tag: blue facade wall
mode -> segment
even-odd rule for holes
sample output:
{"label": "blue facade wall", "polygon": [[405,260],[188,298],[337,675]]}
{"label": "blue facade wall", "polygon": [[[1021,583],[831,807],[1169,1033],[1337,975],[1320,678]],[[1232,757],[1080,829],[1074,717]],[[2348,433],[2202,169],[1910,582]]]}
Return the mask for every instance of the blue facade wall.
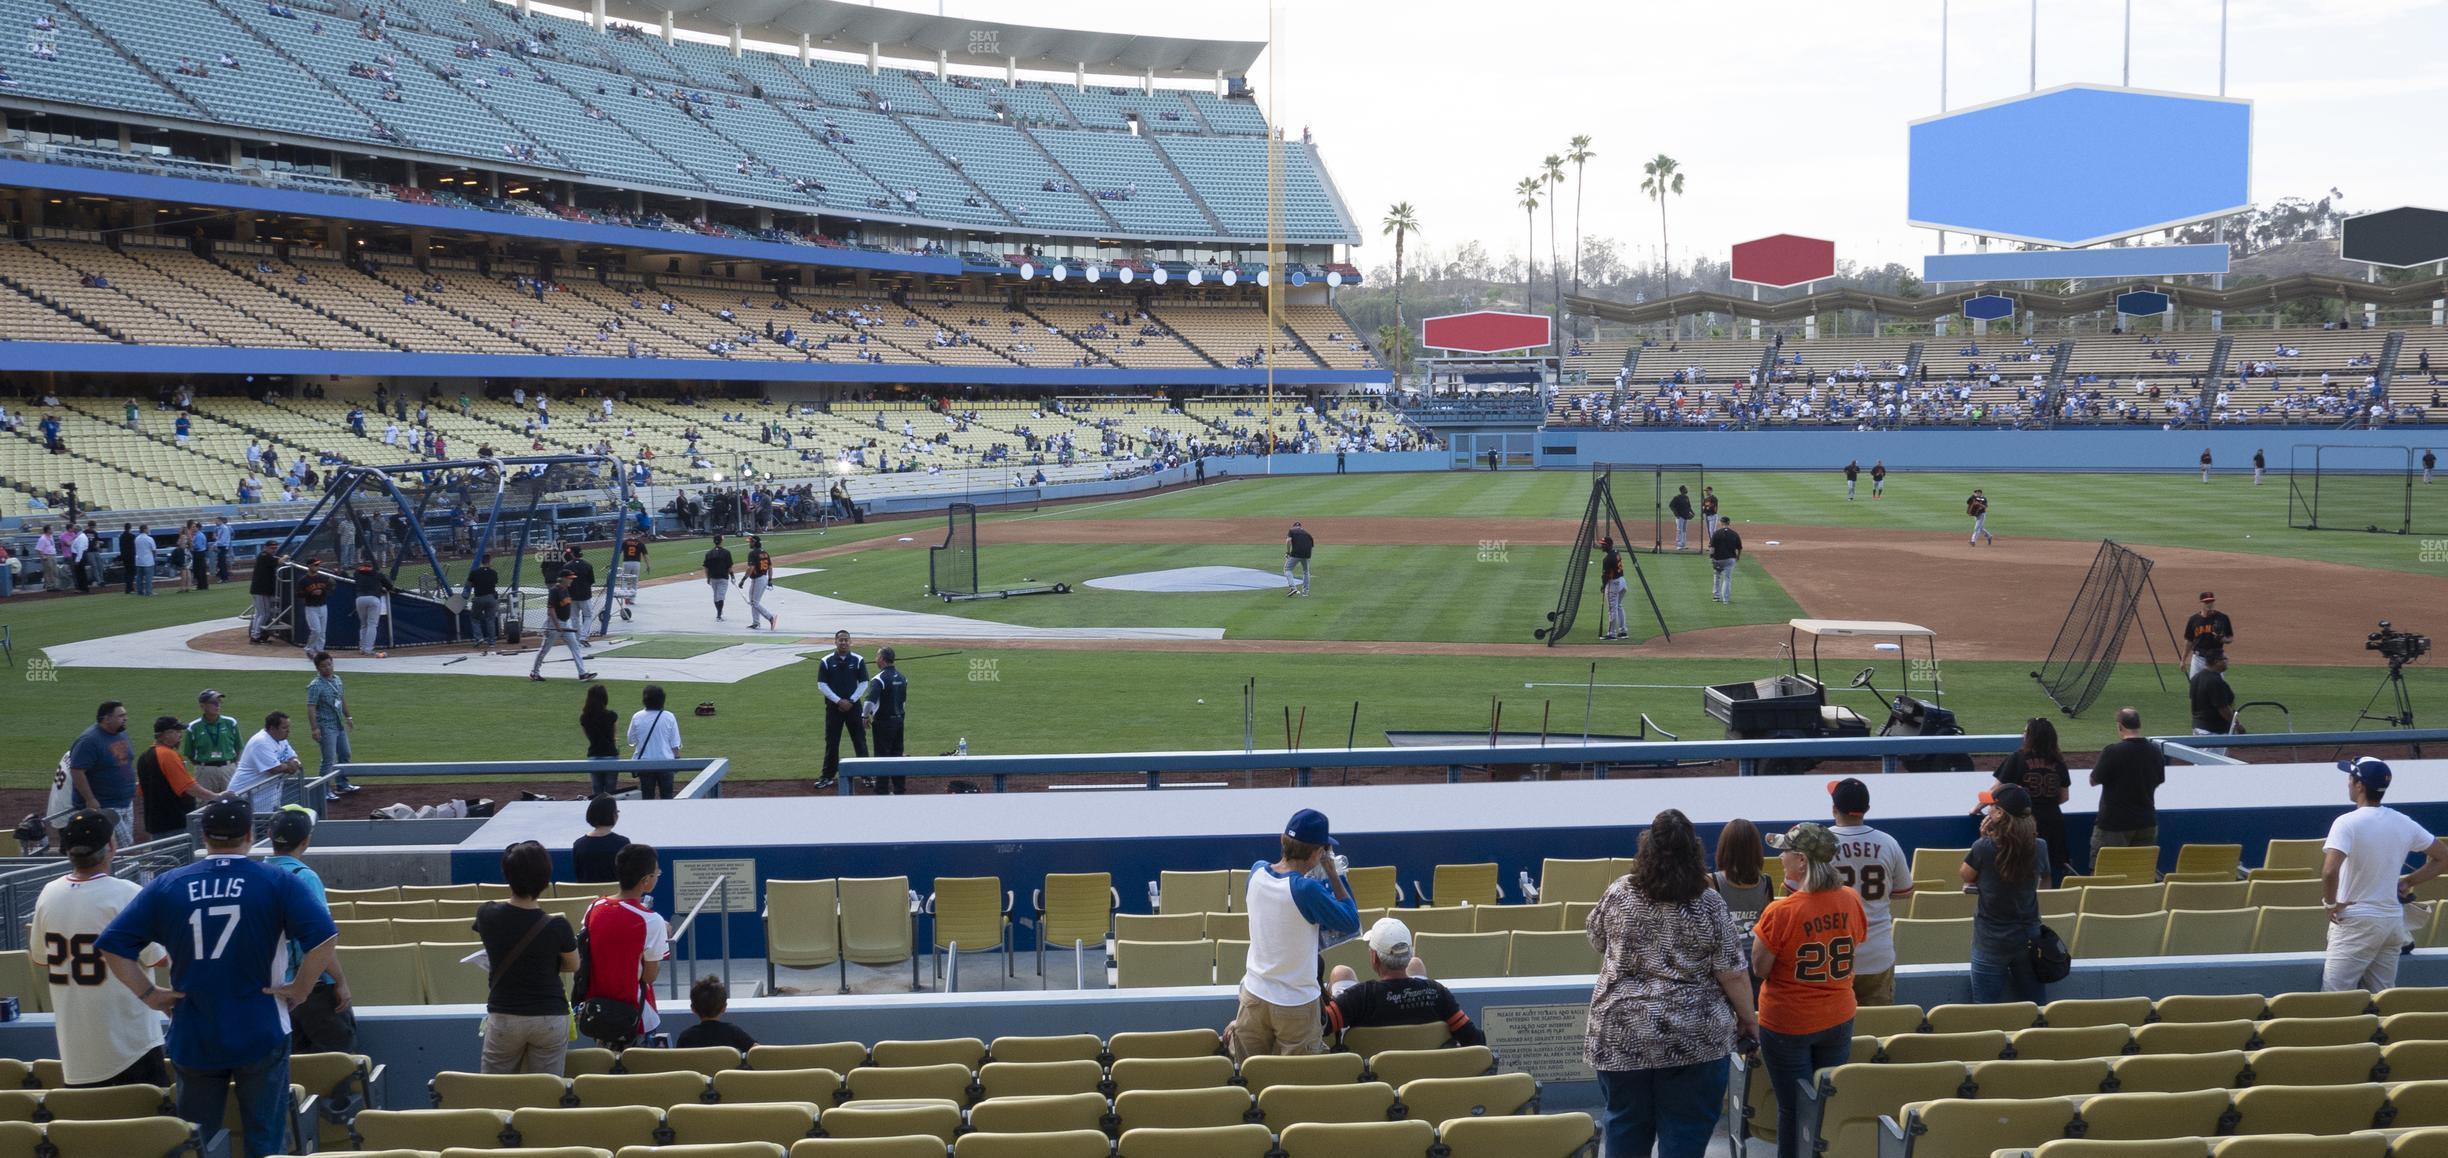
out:
{"label": "blue facade wall", "polygon": [[2448,427],[2403,426],[2370,430],[2303,428],[2180,429],[2089,427],[2021,431],[2000,429],[1912,429],[1862,432],[1844,429],[1724,431],[1671,429],[1607,432],[1551,428],[1539,434],[1539,466],[1577,468],[1600,463],[1702,463],[1713,469],[1838,471],[1848,460],[1884,460],[1891,470],[2098,471],[2194,471],[2203,447],[2210,447],[2219,470],[2248,470],[2256,448],[2266,452],[2272,470],[2285,470],[2295,444],[2321,444],[2384,447],[2448,447]]}

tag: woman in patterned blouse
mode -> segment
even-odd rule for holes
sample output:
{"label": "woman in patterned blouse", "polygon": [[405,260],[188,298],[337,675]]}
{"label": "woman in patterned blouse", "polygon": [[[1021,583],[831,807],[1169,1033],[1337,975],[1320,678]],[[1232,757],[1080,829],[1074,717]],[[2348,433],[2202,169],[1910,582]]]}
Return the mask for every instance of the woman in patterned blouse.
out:
{"label": "woman in patterned blouse", "polygon": [[1589,1011],[1586,1055],[1606,1098],[1605,1157],[1701,1158],[1716,1127],[1736,1043],[1756,1040],[1758,1026],[1741,935],[1724,901],[1712,887],[1696,831],[1684,813],[1668,808],[1645,830],[1630,873],[1615,882],[1587,919],[1586,935],[1605,959]]}

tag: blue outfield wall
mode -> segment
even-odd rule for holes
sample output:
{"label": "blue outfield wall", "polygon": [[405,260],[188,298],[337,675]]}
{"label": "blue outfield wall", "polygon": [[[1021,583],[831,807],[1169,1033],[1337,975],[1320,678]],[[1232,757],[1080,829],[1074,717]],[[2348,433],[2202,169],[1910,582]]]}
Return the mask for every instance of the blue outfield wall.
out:
{"label": "blue outfield wall", "polygon": [[2448,427],[2410,426],[2347,430],[2324,427],[2181,429],[2082,426],[2043,430],[1925,428],[1869,431],[1829,428],[1728,431],[1676,429],[1605,431],[1547,428],[1538,435],[1538,466],[1576,468],[1602,463],[1701,463],[1712,469],[1809,470],[1839,471],[1852,458],[1866,465],[1883,459],[1892,471],[2194,471],[2204,446],[2211,448],[2218,471],[2248,471],[2255,449],[2265,451],[2272,470],[2286,470],[2291,446],[2303,444],[2391,447],[2448,447]]}
{"label": "blue outfield wall", "polygon": [[[770,361],[341,351],[293,348],[151,346],[108,343],[0,342],[0,371],[207,375],[330,375],[458,379],[509,378],[675,381],[790,381],[877,384],[1025,386],[1095,389],[1110,387],[1259,387],[1270,381],[1265,369],[1086,369]],[[1324,386],[1389,382],[1388,371],[1276,370],[1272,380],[1276,386]]]}

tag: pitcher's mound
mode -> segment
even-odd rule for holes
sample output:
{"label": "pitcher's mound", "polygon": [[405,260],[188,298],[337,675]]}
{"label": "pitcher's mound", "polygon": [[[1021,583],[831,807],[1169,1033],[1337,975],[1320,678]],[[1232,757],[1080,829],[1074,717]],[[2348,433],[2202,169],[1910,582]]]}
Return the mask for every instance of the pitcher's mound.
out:
{"label": "pitcher's mound", "polygon": [[1114,590],[1173,593],[1225,592],[1284,588],[1285,582],[1280,574],[1251,568],[1227,566],[1197,566],[1089,579],[1083,584],[1087,587]]}

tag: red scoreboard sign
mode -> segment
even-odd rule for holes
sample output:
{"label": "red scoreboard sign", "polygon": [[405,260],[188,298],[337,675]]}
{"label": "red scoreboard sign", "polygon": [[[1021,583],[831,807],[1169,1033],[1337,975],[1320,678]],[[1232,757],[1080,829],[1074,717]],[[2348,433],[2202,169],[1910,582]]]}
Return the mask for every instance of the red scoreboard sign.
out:
{"label": "red scoreboard sign", "polygon": [[1835,276],[1835,255],[1833,241],[1784,234],[1778,234],[1738,244],[1732,250],[1730,279],[1738,282],[1772,288],[1788,288]]}
{"label": "red scoreboard sign", "polygon": [[1552,342],[1552,320],[1548,316],[1496,311],[1476,311],[1428,318],[1422,322],[1422,345],[1428,348],[1476,353],[1491,353],[1544,346]]}

